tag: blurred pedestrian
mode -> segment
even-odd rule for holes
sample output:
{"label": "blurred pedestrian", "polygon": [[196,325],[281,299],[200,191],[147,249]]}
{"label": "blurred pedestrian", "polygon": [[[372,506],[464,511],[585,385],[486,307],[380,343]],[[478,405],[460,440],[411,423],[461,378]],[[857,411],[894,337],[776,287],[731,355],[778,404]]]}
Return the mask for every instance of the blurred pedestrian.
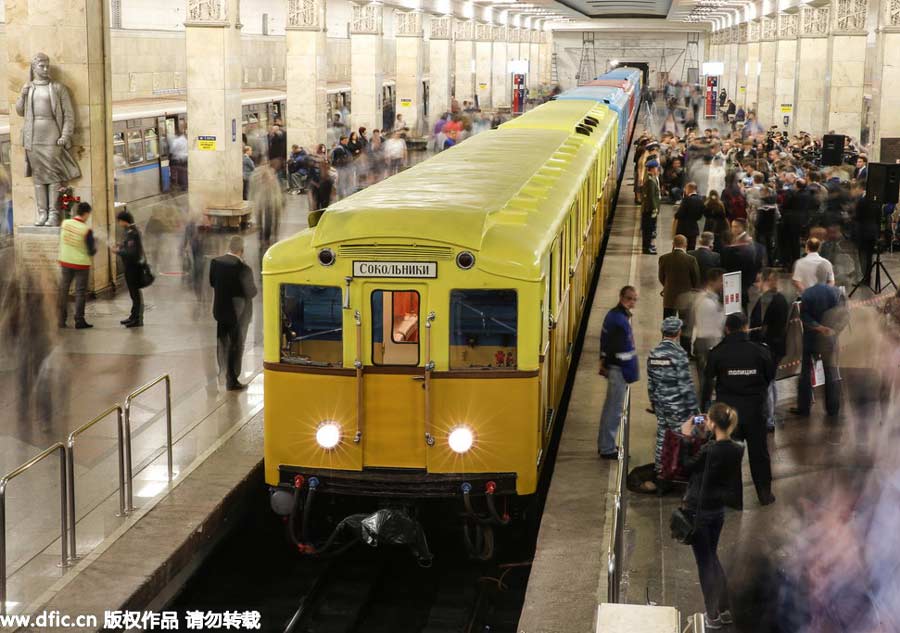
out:
{"label": "blurred pedestrian", "polygon": [[244,242],[240,236],[232,236],[227,253],[211,260],[209,278],[210,285],[214,290],[213,315],[217,323],[217,333],[219,372],[225,374],[227,390],[243,390],[247,385],[240,382],[241,368],[244,342],[249,324],[252,318],[252,301],[257,293],[251,270],[243,260]]}
{"label": "blurred pedestrian", "polygon": [[711,268],[706,272],[704,289],[695,300],[693,308],[694,335],[693,350],[696,361],[700,393],[702,394],[706,377],[706,367],[710,351],[721,341],[724,331],[725,316],[721,298],[723,283],[723,270],[719,268]]}
{"label": "blurred pedestrian", "polygon": [[756,342],[765,344],[771,353],[775,371],[768,390],[767,429],[771,432],[775,430],[777,397],[776,382],[777,369],[786,353],[787,330],[790,307],[786,298],[779,290],[779,271],[773,267],[762,270],[759,280],[760,293],[757,299],[749,306],[751,339]]}
{"label": "blurred pedestrian", "polygon": [[59,233],[59,250],[58,259],[60,266],[60,278],[58,298],[58,323],[60,328],[67,328],[67,311],[69,290],[74,280],[75,286],[75,328],[80,330],[94,327],[85,320],[85,307],[87,287],[92,258],[96,254],[97,250],[93,233],[88,224],[93,208],[86,202],[79,202],[75,217],[63,221]]}
{"label": "blurred pedestrian", "polygon": [[284,206],[284,199],[283,192],[275,172],[266,165],[261,165],[254,172],[251,178],[250,194],[256,216],[256,222],[260,232],[260,259],[264,256],[265,252],[278,238],[278,233]]}
{"label": "blurred pedestrian", "polygon": [[242,176],[243,180],[242,197],[243,200],[248,200],[249,194],[249,186],[251,177],[253,172],[256,168],[255,164],[252,158],[253,148],[245,145],[242,160]]}
{"label": "blurred pedestrian", "polygon": [[711,269],[720,267],[721,261],[720,255],[712,249],[715,239],[714,233],[705,230],[700,236],[696,249],[692,250],[688,250],[688,254],[697,260],[700,275],[699,276],[701,285],[706,282],[707,272]]}
{"label": "blurred pedestrian", "polygon": [[120,211],[116,217],[117,223],[123,230],[123,238],[121,243],[113,247],[113,252],[119,255],[124,265],[124,277],[132,303],[130,316],[119,322],[127,328],[143,327],[143,313],[144,307],[142,298],[143,276],[143,265],[145,258],[140,232],[136,226],[132,214],[127,211]]}

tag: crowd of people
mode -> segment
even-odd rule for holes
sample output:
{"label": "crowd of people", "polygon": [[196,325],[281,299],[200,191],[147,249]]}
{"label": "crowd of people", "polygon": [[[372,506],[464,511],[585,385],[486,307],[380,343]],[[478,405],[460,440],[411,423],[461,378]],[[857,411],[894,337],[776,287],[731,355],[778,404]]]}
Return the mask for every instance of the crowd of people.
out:
{"label": "crowd of people", "polygon": [[[666,114],[658,136],[646,131],[634,143],[634,198],[639,207],[643,254],[657,256],[656,237],[664,203],[671,204],[672,249],[657,259],[663,307],[660,342],[646,358],[647,391],[657,421],[653,473],[639,482],[642,492],[665,493],[674,487],[667,434],[681,434],[680,476],[689,483],[683,505],[694,519],[692,544],[706,606],[706,628],[715,630],[733,622],[725,574],[716,552],[726,506],[741,510],[741,464],[745,451],[760,507],[775,503],[767,435],[777,428],[775,380],[792,340],[800,365],[795,404],[789,412],[798,418],[811,415],[813,373],[823,373],[825,422],[835,422],[842,406],[841,374],[838,370],[839,337],[849,322],[850,308],[847,296],[856,285],[871,287],[874,253],[893,242],[898,213],[894,205],[874,205],[867,201],[868,157],[847,137],[840,165],[822,165],[822,141],[802,132],[792,136],[776,128],[762,129],[753,111],[741,112],[723,94],[720,103],[726,123],[698,129],[698,91],[670,84],[665,90]],[[640,379],[639,364],[630,319],[638,300],[635,287],[623,287],[618,305],[607,313],[601,336],[601,372],[609,383],[598,436],[598,454],[607,460],[618,457],[615,439],[627,385]],[[723,279],[729,273],[740,273],[740,300],[726,315]],[[900,293],[881,309],[887,324],[900,309]],[[688,449],[690,436],[702,438],[699,453]],[[801,573],[794,583],[821,583]],[[806,623],[829,619],[806,612]],[[844,604],[844,619],[860,604]],[[808,551],[792,554],[809,561]],[[853,599],[870,600],[854,590]],[[871,389],[884,396],[874,380]]]}

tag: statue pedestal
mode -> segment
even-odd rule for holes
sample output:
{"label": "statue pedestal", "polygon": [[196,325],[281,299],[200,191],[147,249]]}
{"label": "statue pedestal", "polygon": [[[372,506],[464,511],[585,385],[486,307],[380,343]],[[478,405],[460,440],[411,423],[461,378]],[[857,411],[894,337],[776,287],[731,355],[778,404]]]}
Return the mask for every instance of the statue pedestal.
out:
{"label": "statue pedestal", "polygon": [[205,214],[209,218],[211,227],[231,229],[229,228],[241,229],[249,223],[251,214],[253,209],[252,205],[246,201],[242,201],[242,204],[233,206],[220,205],[207,207]]}

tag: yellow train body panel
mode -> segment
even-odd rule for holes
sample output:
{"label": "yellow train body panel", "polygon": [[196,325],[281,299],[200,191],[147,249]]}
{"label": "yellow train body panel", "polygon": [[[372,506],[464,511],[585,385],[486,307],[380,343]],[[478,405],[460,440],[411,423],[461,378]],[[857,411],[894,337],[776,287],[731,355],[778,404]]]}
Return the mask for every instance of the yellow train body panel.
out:
{"label": "yellow train body panel", "polygon": [[[263,258],[263,305],[265,329],[265,474],[269,486],[289,486],[293,474],[311,474],[356,482],[389,474],[454,491],[447,482],[504,478],[503,494],[533,494],[562,393],[615,186],[616,118],[604,105],[567,100],[545,104],[499,130],[483,133],[402,173],[339,202],[324,213],[317,226],[274,245]],[[450,446],[450,433],[463,426],[473,438],[470,450],[456,452]],[[339,442],[328,450],[319,445],[316,432],[324,425],[339,429]]]}

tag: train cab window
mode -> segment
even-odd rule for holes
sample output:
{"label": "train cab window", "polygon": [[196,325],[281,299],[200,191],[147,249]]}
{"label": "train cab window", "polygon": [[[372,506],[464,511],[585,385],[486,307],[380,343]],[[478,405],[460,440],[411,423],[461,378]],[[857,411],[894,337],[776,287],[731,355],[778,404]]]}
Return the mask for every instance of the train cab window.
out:
{"label": "train cab window", "polygon": [[135,164],[143,162],[143,140],[141,130],[132,130],[127,132],[127,140],[128,160],[129,164]]}
{"label": "train cab window", "polygon": [[449,366],[451,370],[472,369],[515,369],[517,365],[517,295],[515,290],[452,290],[450,297],[450,359]]}
{"label": "train cab window", "polygon": [[11,143],[8,141],[3,141],[0,145],[0,162],[5,165],[10,165],[10,157]]}
{"label": "train cab window", "polygon": [[415,366],[419,364],[419,349],[420,335],[419,331],[420,309],[419,292],[411,290],[396,291],[376,290],[371,294],[372,322],[372,362],[376,365],[406,365]]}
{"label": "train cab window", "polygon": [[342,365],[343,352],[342,341],[342,290],[337,287],[307,285],[283,284],[281,288],[281,361],[287,363],[325,367],[337,367]]}
{"label": "train cab window", "polygon": [[145,160],[150,161],[157,160],[159,156],[159,139],[155,129],[150,128],[144,131],[144,140]]}

